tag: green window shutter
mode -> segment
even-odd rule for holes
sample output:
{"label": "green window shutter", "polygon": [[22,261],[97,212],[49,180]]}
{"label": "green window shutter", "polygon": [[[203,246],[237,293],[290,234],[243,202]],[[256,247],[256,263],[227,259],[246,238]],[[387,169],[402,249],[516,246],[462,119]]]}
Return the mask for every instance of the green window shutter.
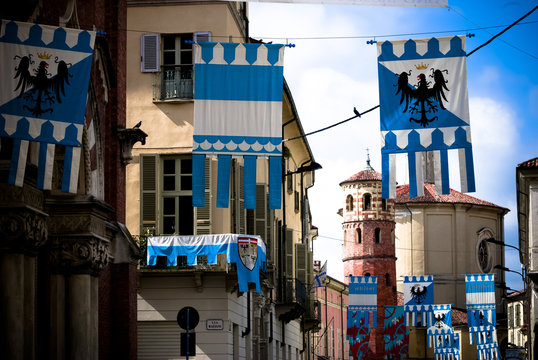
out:
{"label": "green window shutter", "polygon": [[200,235],[207,235],[212,233],[211,222],[211,160],[207,158],[205,160],[205,202],[204,207],[195,207],[195,234]]}
{"label": "green window shutter", "polygon": [[141,186],[141,215],[142,213],[141,233],[144,234],[146,229],[154,228],[155,230],[156,224],[157,190],[157,155],[141,155],[140,165],[141,164],[140,174],[141,178],[140,182]]}
{"label": "green window shutter", "polygon": [[141,36],[141,72],[159,72],[159,34],[145,34]]}
{"label": "green window shutter", "polygon": [[265,184],[256,184],[256,208],[254,212],[255,216],[255,234],[261,236],[263,240],[267,243],[266,222],[267,202],[267,189]]}
{"label": "green window shutter", "polygon": [[294,278],[294,248],[293,233],[293,229],[285,228],[285,247],[286,251],[285,262],[286,260],[285,269],[285,275],[288,281]]}
{"label": "green window shutter", "polygon": [[307,248],[306,244],[297,243],[299,244],[295,244],[296,266],[296,278],[304,284],[308,283],[307,282]]}

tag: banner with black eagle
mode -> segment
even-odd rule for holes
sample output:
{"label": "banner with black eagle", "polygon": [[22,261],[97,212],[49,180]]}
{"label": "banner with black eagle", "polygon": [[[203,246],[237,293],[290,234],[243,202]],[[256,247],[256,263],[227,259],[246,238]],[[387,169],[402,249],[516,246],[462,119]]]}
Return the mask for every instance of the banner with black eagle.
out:
{"label": "banner with black eagle", "polygon": [[460,168],[461,192],[475,192],[475,183],[471,139],[467,87],[465,37],[460,36],[438,38],[385,41],[377,43],[382,150],[382,198],[396,198],[396,155],[403,152],[408,156],[409,190],[411,197],[423,196],[424,192],[423,168],[425,152],[433,152],[435,187],[439,194],[450,194],[449,181],[448,150],[458,149]]}
{"label": "banner with black eagle", "polygon": [[61,191],[75,193],[77,189],[85,111],[95,37],[95,32],[90,31],[2,20],[0,32],[0,71],[2,78],[0,85],[0,136],[13,139],[13,148],[8,183],[17,186],[23,186],[29,141],[39,142],[37,188],[50,190],[52,185],[53,162],[56,145],[64,145],[65,149]]}
{"label": "banner with black eagle", "polygon": [[364,358],[368,352],[370,333],[370,329],[377,327],[377,276],[349,276],[349,282],[348,287],[349,291],[347,321],[347,337],[350,345],[350,356],[354,359],[359,359]]}
{"label": "banner with black eagle", "polygon": [[437,354],[445,354],[440,356],[440,360],[447,360],[450,358],[443,355],[453,354],[454,342],[454,331],[452,326],[451,305],[447,304],[439,305],[437,304],[433,306],[432,312],[433,318],[433,323],[427,328],[428,344],[429,347],[434,346],[434,349],[442,349],[450,351],[434,352]]}
{"label": "banner with black eagle", "polygon": [[419,315],[421,320],[421,326],[430,327],[433,321],[432,312],[434,301],[434,279],[433,275],[424,275],[420,276],[403,276],[404,280],[404,299],[405,321],[405,326],[417,326]]}
{"label": "banner with black eagle", "polygon": [[193,157],[193,172],[192,176],[193,196],[192,200],[195,207],[205,207],[204,174],[206,156],[216,156],[218,160],[217,189],[216,207],[226,208],[229,204],[230,172],[232,157],[243,159],[244,169],[244,206],[248,209],[256,208],[256,167],[258,158],[269,158],[269,208],[276,209],[281,208],[282,154],[282,113],[284,44],[198,42],[194,45],[195,60],[194,110]]}
{"label": "banner with black eagle", "polygon": [[470,274],[465,276],[466,286],[467,317],[470,336],[470,344],[476,344],[479,356],[479,360],[494,359],[499,359],[499,353],[496,332],[496,314],[495,291],[494,274]]}

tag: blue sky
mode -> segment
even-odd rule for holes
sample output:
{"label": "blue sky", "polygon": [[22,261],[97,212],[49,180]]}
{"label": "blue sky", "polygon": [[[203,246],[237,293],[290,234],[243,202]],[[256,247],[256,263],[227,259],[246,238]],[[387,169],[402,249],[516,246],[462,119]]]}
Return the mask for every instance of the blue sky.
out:
{"label": "blue sky", "polygon": [[[249,3],[250,37],[278,43],[293,43],[297,47],[286,50],[284,73],[293,95],[305,131],[310,132],[353,116],[353,106],[362,111],[379,104],[377,77],[376,45],[367,45],[366,40],[387,40],[473,34],[467,41],[467,53],[476,48],[505,28],[496,26],[509,25],[538,5],[538,1],[477,1],[449,0],[449,8],[379,7],[344,5]],[[515,170],[518,163],[538,156],[538,40],[538,9],[520,24],[467,58],[470,116],[477,189],[472,195],[511,210],[505,217],[505,242],[518,247],[517,231]],[[316,184],[309,192],[314,223],[319,229],[319,237],[314,246],[315,258],[323,261],[328,260],[328,273],[343,281],[341,219],[336,213],[342,206],[342,192],[338,184],[365,167],[366,148],[370,149],[371,165],[379,172],[381,168],[380,152],[379,114],[377,110],[365,116],[324,132],[309,137],[309,142],[317,162],[324,167],[316,173]],[[517,251],[506,248],[506,267],[521,272]],[[450,157],[451,187],[459,191],[458,162]],[[507,286],[520,290],[523,286],[518,274],[507,273]],[[405,166],[398,165],[398,183],[408,183]]]}

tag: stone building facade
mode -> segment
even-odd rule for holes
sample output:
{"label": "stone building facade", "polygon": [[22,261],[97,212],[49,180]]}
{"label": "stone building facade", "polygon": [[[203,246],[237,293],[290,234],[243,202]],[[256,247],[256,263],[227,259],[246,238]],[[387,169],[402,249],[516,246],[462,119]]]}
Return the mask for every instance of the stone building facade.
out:
{"label": "stone building facade", "polygon": [[57,144],[52,172],[52,190],[38,190],[36,185],[38,143],[30,142],[23,187],[12,186],[7,183],[13,139],[1,137],[0,164],[0,332],[1,357],[8,359],[136,359],[136,267],[138,251],[125,226],[125,157],[123,153],[136,138],[125,132],[125,49],[126,7],[124,1],[88,0],[66,0],[46,1],[28,0],[17,3],[3,2],[0,6],[0,17],[4,19],[47,25],[99,31],[95,42],[82,138],[80,167],[77,193],[60,192],[65,147]]}

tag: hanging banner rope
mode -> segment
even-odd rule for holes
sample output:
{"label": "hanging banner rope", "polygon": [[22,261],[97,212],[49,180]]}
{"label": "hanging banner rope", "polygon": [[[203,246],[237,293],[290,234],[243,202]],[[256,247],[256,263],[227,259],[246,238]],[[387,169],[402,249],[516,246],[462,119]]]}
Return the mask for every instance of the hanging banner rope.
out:
{"label": "hanging banner rope", "polygon": [[195,62],[193,160],[193,206],[204,207],[205,193],[202,186],[195,185],[204,182],[203,167],[205,156],[218,156],[217,207],[228,208],[229,200],[230,163],[232,157],[244,157],[245,208],[255,208],[256,162],[257,157],[269,157],[269,208],[276,209],[281,207],[282,156],[282,107],[283,85],[283,60],[285,44],[199,42],[194,44]]}
{"label": "hanging banner rope", "polygon": [[435,185],[438,194],[446,194],[450,192],[448,166],[448,149],[458,149],[459,155],[461,188],[462,192],[475,192],[475,183],[470,129],[466,67],[465,36],[389,41],[377,43],[382,144],[382,177],[383,183],[382,194],[383,198],[396,198],[396,153],[408,153],[410,197],[423,196],[423,155],[427,150],[434,153]]}
{"label": "hanging banner rope", "polygon": [[83,127],[87,96],[95,37],[95,32],[82,30],[2,20],[0,35],[0,71],[3,76],[0,85],[0,136],[14,139],[10,172],[8,181],[10,185],[22,186],[24,178],[29,141],[39,141],[37,188],[51,190],[52,174],[55,145],[65,145],[64,164],[61,191],[75,193],[77,189]]}

